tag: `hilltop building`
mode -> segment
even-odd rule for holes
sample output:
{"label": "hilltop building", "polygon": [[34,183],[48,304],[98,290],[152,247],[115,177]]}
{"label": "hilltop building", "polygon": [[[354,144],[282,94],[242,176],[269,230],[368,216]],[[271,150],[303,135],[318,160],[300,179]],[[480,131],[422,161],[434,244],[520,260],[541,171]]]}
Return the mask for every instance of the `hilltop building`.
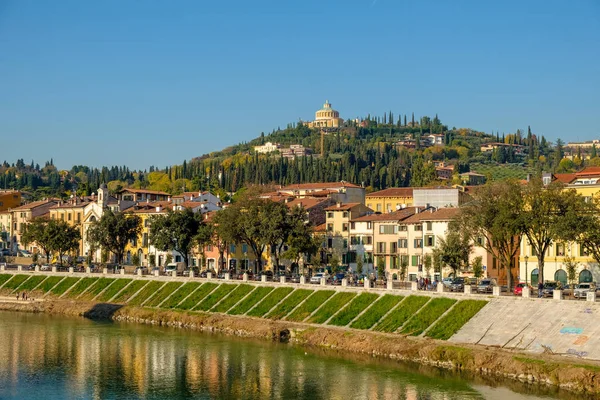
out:
{"label": "hilltop building", "polygon": [[339,117],[339,112],[333,109],[327,99],[322,108],[315,113],[315,120],[312,122],[308,122],[307,124],[309,128],[338,128],[342,126],[344,121],[343,119]]}

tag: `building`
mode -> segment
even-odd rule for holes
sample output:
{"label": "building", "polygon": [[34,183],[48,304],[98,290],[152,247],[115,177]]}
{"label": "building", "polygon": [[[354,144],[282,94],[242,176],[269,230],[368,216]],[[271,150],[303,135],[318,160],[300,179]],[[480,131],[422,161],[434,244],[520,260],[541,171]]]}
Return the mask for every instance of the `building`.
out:
{"label": "building", "polygon": [[486,176],[475,172],[467,172],[459,175],[461,180],[462,184],[468,186],[473,186],[482,185],[486,183]]}
{"label": "building", "polygon": [[306,221],[313,226],[317,226],[326,223],[326,213],[325,209],[336,204],[334,200],[330,198],[295,198],[290,200],[286,200],[285,203],[291,211],[295,207],[303,207],[307,214]]}
{"label": "building", "polygon": [[298,144],[294,144],[296,145],[291,145],[289,148],[281,149],[281,155],[286,158],[293,159],[293,158],[306,156],[312,154],[312,149],[304,147],[305,146]]}
{"label": "building", "polygon": [[282,187],[275,192],[262,195],[261,197],[266,198],[274,196],[291,196],[296,198],[319,197],[325,197],[333,199],[337,203],[360,203],[364,204],[365,200],[365,190],[363,187],[347,182],[342,181],[340,182],[310,183],[290,185]]}
{"label": "building", "polygon": [[0,250],[5,249],[9,249],[10,253],[16,251],[16,242],[14,239],[13,233],[12,212],[8,211],[3,211],[5,212],[0,212]]}
{"label": "building", "polygon": [[565,147],[568,148],[574,148],[579,147],[583,149],[590,149],[595,146],[600,148],[600,140],[590,140],[592,141],[578,142],[571,142],[567,143]]}
{"label": "building", "polygon": [[12,190],[0,190],[0,212],[9,210],[13,208],[19,207],[21,205],[22,197],[20,191]]}
{"label": "building", "polygon": [[470,196],[462,188],[442,187],[433,187],[429,188],[413,188],[413,205],[419,207],[432,207],[436,208],[457,207],[470,200]]}
{"label": "building", "polygon": [[366,195],[366,206],[371,209],[377,212],[387,212],[387,213],[411,206],[413,203],[413,188],[409,187],[403,188],[390,188],[371,193]]}
{"label": "building", "polygon": [[445,136],[444,134],[432,134],[424,136],[424,142],[426,146],[444,146],[444,142]]}
{"label": "building", "polygon": [[325,238],[328,264],[333,256],[338,257],[338,261],[343,265],[347,265],[349,261],[348,254],[349,250],[350,228],[350,221],[372,212],[373,211],[361,203],[348,203],[346,204],[339,203],[326,208],[326,234]]}
{"label": "building", "polygon": [[342,126],[344,122],[342,118],[339,117],[339,112],[333,109],[327,99],[322,108],[315,113],[315,120],[312,122],[308,122],[307,124],[309,128],[338,128]]}
{"label": "building", "polygon": [[151,201],[149,202],[162,201],[170,201],[170,195],[166,192],[150,190],[142,189],[138,189],[127,188],[120,190],[117,194],[117,199],[123,201],[136,202]]}
{"label": "building", "polygon": [[263,145],[258,146],[254,146],[254,150],[256,153],[265,154],[277,151],[281,148],[281,145],[276,143],[267,142]]}
{"label": "building", "polygon": [[522,145],[514,144],[509,144],[497,142],[493,142],[484,144],[479,148],[482,153],[490,152],[500,148],[509,149],[514,150],[514,155],[524,155],[525,153],[524,149],[526,148]]}
{"label": "building", "polygon": [[78,253],[78,255],[84,255],[83,244],[84,240],[83,235],[83,218],[86,206],[95,200],[92,198],[82,198],[74,197],[65,202],[60,201],[54,206],[49,209],[49,218],[66,222],[70,226],[76,226],[80,231],[81,238]]}
{"label": "building", "polygon": [[17,248],[13,250],[18,250],[18,248],[25,248],[32,252],[37,252],[37,247],[34,243],[24,246],[21,243],[21,237],[25,229],[25,225],[35,218],[48,217],[51,208],[58,204],[58,201],[51,199],[29,203],[13,209],[11,209],[13,226],[13,238],[12,242],[16,244]]}
{"label": "building", "polygon": [[435,168],[436,174],[437,179],[444,180],[452,180],[454,172],[454,165],[443,165],[445,166]]}

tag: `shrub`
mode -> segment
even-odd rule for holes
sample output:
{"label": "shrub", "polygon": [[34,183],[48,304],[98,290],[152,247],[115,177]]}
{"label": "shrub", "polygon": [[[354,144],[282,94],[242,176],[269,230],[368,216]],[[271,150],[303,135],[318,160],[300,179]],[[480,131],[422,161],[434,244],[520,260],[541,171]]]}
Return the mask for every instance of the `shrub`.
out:
{"label": "shrub", "polygon": [[130,283],[132,282],[132,279],[117,279],[95,300],[105,302],[109,301],[124,288]]}
{"label": "shrub", "polygon": [[289,296],[288,296],[286,300],[280,304],[265,317],[276,320],[283,318],[285,316],[299,304],[311,294],[313,293],[313,290],[303,289],[297,289]]}
{"label": "shrub", "polygon": [[79,299],[86,300],[92,300],[101,292],[112,283],[116,279],[110,278],[99,278],[88,290],[79,297]]}
{"label": "shrub", "polygon": [[334,316],[330,322],[331,325],[341,326],[345,326],[349,324],[353,319],[374,302],[379,296],[374,293],[362,293],[352,300],[350,304]]}
{"label": "shrub", "polygon": [[446,311],[453,305],[456,303],[456,300],[448,298],[434,298],[406,323],[406,325],[402,328],[401,333],[413,336],[418,336],[424,331]]}
{"label": "shrub", "polygon": [[50,291],[53,295],[60,296],[80,280],[80,278],[76,277],[66,277],[66,278],[62,280],[59,284],[52,288]]}
{"label": "shrub", "polygon": [[24,282],[18,287],[18,290],[31,290],[38,286],[38,285],[47,277],[43,275],[36,275],[32,276]]}
{"label": "shrub", "polygon": [[46,293],[63,279],[63,277],[59,276],[50,276],[44,280],[36,290],[36,292],[39,291],[43,293]]}
{"label": "shrub", "polygon": [[250,316],[261,317],[271,310],[278,303],[289,294],[294,290],[290,287],[279,287],[274,290],[268,295],[254,308],[246,315]]}
{"label": "shrub", "polygon": [[409,296],[403,300],[395,310],[394,310],[375,326],[374,330],[385,332],[394,332],[401,326],[431,298],[423,296]]}
{"label": "shrub", "polygon": [[368,311],[364,313],[356,320],[351,325],[352,328],[361,329],[369,329],[377,323],[380,319],[403,299],[403,296],[397,296],[386,294],[378,299],[369,309]]}
{"label": "shrub", "polygon": [[193,309],[194,311],[198,310],[203,311],[207,311],[211,308],[231,292],[235,289],[237,285],[231,284],[222,284],[212,292]]}
{"label": "shrub", "polygon": [[182,286],[175,292],[164,302],[159,306],[162,308],[169,308],[169,309],[173,308],[178,304],[191,293],[195,290],[200,286],[200,282],[188,282]]}
{"label": "shrub", "polygon": [[317,290],[301,305],[292,312],[285,320],[300,322],[307,318],[313,312],[336,292],[329,290]]}
{"label": "shrub", "polygon": [[66,297],[73,298],[75,298],[85,291],[88,288],[97,281],[98,278],[94,278],[86,277],[80,280],[66,295]]}
{"label": "shrub", "polygon": [[185,300],[174,308],[185,310],[190,310],[195,307],[198,303],[218,286],[216,283],[207,282],[203,284]]}
{"label": "shrub", "polygon": [[112,302],[119,303],[126,303],[130,299],[147,284],[149,283],[149,281],[141,280],[134,280],[132,283],[119,293],[117,297]]}
{"label": "shrub", "polygon": [[155,294],[160,288],[164,286],[164,282],[158,281],[151,281],[141,289],[137,295],[133,296],[129,299],[128,304],[131,305],[138,306],[144,303],[147,299]]}
{"label": "shrub", "polygon": [[237,288],[230,293],[224,300],[211,309],[212,312],[226,312],[243,298],[254,289],[254,286],[245,284],[239,284]]}
{"label": "shrub", "polygon": [[182,284],[182,282],[168,282],[157,291],[154,296],[152,296],[142,305],[145,307],[155,307],[159,305],[163,301],[172,293],[179,288]]}
{"label": "shrub", "polygon": [[25,281],[29,278],[29,275],[26,275],[20,274],[18,275],[13,275],[11,279],[6,282],[3,288],[4,291],[9,292],[10,292],[17,288]]}
{"label": "shrub", "polygon": [[273,287],[259,286],[247,297],[239,303],[232,309],[228,311],[228,314],[235,315],[239,315],[244,314],[254,306],[262,299],[273,290]]}
{"label": "shrub", "polygon": [[488,302],[484,300],[465,300],[459,302],[451,311],[439,320],[436,323],[427,333],[426,336],[436,339],[446,340],[453,336],[456,332],[484,307]]}
{"label": "shrub", "polygon": [[352,299],[356,296],[356,293],[348,292],[339,292],[326,302],[308,321],[308,322],[320,324],[326,322],[330,317],[336,313]]}
{"label": "shrub", "polygon": [[140,256],[139,258],[138,254],[133,254],[131,258],[131,261],[132,265],[137,266],[141,265],[140,264]]}

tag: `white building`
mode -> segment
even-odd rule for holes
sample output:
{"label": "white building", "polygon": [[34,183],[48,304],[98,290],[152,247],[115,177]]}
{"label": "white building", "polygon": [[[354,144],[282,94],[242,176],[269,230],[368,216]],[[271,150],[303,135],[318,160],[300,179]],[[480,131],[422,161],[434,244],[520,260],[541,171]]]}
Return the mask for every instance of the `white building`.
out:
{"label": "white building", "polygon": [[254,146],[254,148],[255,152],[263,154],[270,153],[276,151],[277,151],[281,148],[280,144],[268,142],[267,141],[264,145],[258,146]]}

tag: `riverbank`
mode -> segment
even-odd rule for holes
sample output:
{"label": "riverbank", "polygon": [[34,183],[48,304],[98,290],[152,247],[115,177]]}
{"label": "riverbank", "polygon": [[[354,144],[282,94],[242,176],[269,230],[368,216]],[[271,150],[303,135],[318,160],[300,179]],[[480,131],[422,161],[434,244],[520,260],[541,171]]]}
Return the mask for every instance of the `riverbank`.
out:
{"label": "riverbank", "polygon": [[552,385],[575,393],[600,394],[600,364],[592,362],[549,355],[534,355],[487,346],[452,344],[437,340],[353,329],[317,326],[313,324],[278,321],[213,313],[168,310],[112,304],[52,300],[43,302],[11,301],[0,302],[0,309],[6,311],[39,312],[58,315],[81,316],[92,319],[108,319],[146,324],[169,326],[274,341],[284,341],[305,346],[312,346],[332,350],[421,363],[483,376],[500,376],[533,385]]}

